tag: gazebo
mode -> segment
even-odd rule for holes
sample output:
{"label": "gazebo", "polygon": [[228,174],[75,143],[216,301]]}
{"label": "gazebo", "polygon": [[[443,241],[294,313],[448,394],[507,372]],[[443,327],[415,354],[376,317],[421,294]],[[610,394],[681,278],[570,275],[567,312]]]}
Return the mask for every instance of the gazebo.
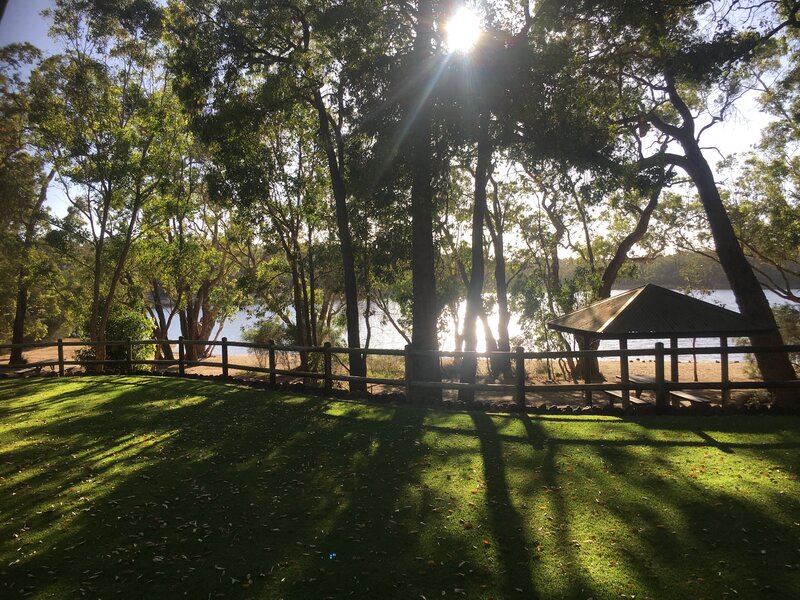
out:
{"label": "gazebo", "polygon": [[[752,322],[738,313],[704,301],[652,284],[647,284],[601,301],[548,322],[548,327],[582,338],[587,349],[592,339],[618,339],[620,350],[626,350],[628,339],[647,339],[670,338],[671,380],[677,382],[679,378],[677,356],[678,338],[719,337],[720,341],[722,378],[723,383],[728,381],[727,342],[729,337],[745,336],[770,329],[767,325]],[[628,383],[628,356],[620,356],[620,370],[623,383]],[[590,383],[590,370],[585,360],[584,381]],[[629,398],[629,392],[624,390],[625,401]],[[591,402],[591,392],[587,392],[587,399]],[[729,393],[723,390],[724,397]]]}

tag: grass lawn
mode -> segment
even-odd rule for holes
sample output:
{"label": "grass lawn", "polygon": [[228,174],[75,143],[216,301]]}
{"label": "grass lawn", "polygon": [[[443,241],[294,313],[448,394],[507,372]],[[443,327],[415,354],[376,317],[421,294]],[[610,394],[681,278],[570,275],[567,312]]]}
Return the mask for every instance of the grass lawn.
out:
{"label": "grass lawn", "polygon": [[0,598],[275,598],[298,599],[349,598],[525,598],[800,598],[800,419],[787,417],[656,418],[530,417],[441,412],[411,407],[380,407],[244,389],[211,382],[143,377],[0,380]]}

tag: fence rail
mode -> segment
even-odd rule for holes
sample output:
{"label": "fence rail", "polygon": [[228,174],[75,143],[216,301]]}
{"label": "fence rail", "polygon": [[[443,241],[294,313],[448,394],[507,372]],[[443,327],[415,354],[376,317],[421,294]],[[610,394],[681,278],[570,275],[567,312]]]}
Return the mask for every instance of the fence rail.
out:
{"label": "fence rail", "polygon": [[[278,375],[322,382],[326,390],[332,390],[335,382],[393,386],[404,389],[408,399],[413,400],[421,390],[468,390],[511,394],[518,405],[524,408],[528,393],[555,392],[583,392],[587,403],[591,405],[594,393],[620,392],[624,402],[630,400],[631,392],[653,391],[658,410],[666,410],[670,393],[702,389],[721,392],[722,402],[730,401],[730,391],[748,389],[797,390],[800,395],[800,380],[780,381],[731,381],[729,375],[729,359],[731,355],[766,353],[800,353],[800,345],[787,345],[778,347],[732,346],[725,345],[697,348],[666,348],[658,341],[653,348],[598,350],[582,350],[555,352],[526,351],[522,347],[509,352],[419,351],[408,345],[404,350],[388,349],[354,349],[333,346],[329,343],[319,346],[300,346],[229,341],[224,337],[220,340],[186,340],[181,337],[175,340],[56,341],[15,344],[0,344],[0,349],[32,350],[57,347],[57,359],[7,366],[20,372],[50,368],[63,376],[70,366],[116,366],[131,374],[136,366],[177,367],[179,375],[184,376],[187,368],[202,366],[219,368],[222,379],[228,379],[231,370],[268,374],[270,385],[276,385]],[[466,383],[454,381],[422,381],[415,378],[413,372],[414,358],[427,357],[462,359],[466,357],[509,360],[514,366],[513,381],[506,383]],[[592,382],[589,369],[584,369],[583,382],[530,384],[527,380],[526,360],[582,359],[586,365],[593,358],[617,358],[621,364],[619,382]],[[332,371],[332,357],[339,354],[360,356],[365,363],[370,356],[388,356],[403,357],[403,378],[340,375]],[[682,355],[720,355],[720,381],[686,382],[678,380],[677,361]],[[125,347],[125,358],[97,360],[90,359],[66,360],[64,352],[65,347],[99,347]],[[289,352],[307,356],[317,354],[322,356],[322,371],[278,368],[277,352]],[[166,344],[178,347],[178,359],[135,359],[133,349],[137,346]],[[239,364],[229,357],[230,347],[266,351],[268,367]],[[654,357],[655,377],[650,381],[635,380],[628,374],[630,358]],[[220,363],[186,359],[186,348],[196,345],[218,347],[222,350]],[[671,378],[666,378],[665,358],[670,358],[672,366]]]}

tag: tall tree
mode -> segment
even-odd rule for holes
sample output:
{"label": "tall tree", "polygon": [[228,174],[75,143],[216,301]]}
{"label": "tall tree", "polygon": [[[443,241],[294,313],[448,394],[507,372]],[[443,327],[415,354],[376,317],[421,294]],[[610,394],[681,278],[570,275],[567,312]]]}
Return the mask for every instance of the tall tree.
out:
{"label": "tall tree", "polygon": [[[336,59],[342,33],[337,15],[343,5],[313,1],[278,3],[265,1],[223,0],[216,2],[204,0],[177,0],[171,3],[170,16],[171,39],[175,52],[171,65],[183,83],[182,97],[192,109],[204,108],[206,113],[236,102],[245,94],[261,99],[259,110],[275,115],[279,111],[312,107],[316,115],[316,142],[326,155],[330,189],[333,200],[340,246],[346,305],[348,347],[355,349],[360,347],[358,293],[348,203],[348,175],[347,136],[354,131],[349,114],[346,83],[341,76],[341,62]],[[349,357],[351,376],[364,376],[364,363],[359,352],[351,352]],[[350,389],[360,389],[361,385],[353,382]]]}
{"label": "tall tree", "polygon": [[[0,114],[4,125],[0,133],[0,204],[2,214],[0,218],[3,228],[3,254],[10,267],[7,276],[16,282],[11,343],[20,344],[24,341],[25,328],[30,287],[30,267],[34,259],[32,252],[37,235],[37,228],[42,224],[44,215],[43,207],[52,173],[45,175],[41,158],[32,145],[29,112],[30,95],[20,73],[24,65],[30,64],[39,58],[39,51],[30,45],[13,45],[0,49]],[[10,364],[23,363],[22,348],[14,348],[11,353]]]}
{"label": "tall tree", "polygon": [[[150,2],[127,2],[113,7],[76,0],[58,0],[52,13],[51,34],[62,41],[65,53],[46,60],[30,77],[33,93],[32,114],[36,117],[38,142],[55,168],[69,201],[85,219],[93,247],[91,307],[87,327],[91,341],[104,342],[110,312],[124,274],[132,243],[138,236],[142,208],[157,194],[170,166],[182,120],[176,117],[177,105],[159,61],[161,48],[158,42],[158,11]],[[102,361],[106,351],[104,344],[97,344],[96,357]]]}
{"label": "tall tree", "polygon": [[[433,174],[432,105],[430,89],[436,82],[437,62],[432,50],[434,41],[434,12],[431,0],[417,0],[414,44],[412,52],[413,59],[419,70],[415,78],[414,92],[405,108],[405,121],[409,130],[409,142],[407,147],[413,172],[411,187],[411,258],[413,306],[412,319],[412,344],[415,351],[424,353],[416,355],[414,363],[414,378],[425,381],[439,381],[441,376],[438,358],[430,352],[438,350],[438,305],[436,293],[435,259],[433,230],[434,204]],[[423,389],[419,395],[434,400],[441,397],[441,392],[434,389]]]}
{"label": "tall tree", "polygon": [[[254,105],[249,109],[241,107],[218,113],[219,121],[213,126],[225,136],[214,144],[212,150],[216,166],[212,179],[212,191],[237,205],[242,216],[251,226],[251,235],[265,246],[264,264],[243,264],[248,273],[251,291],[283,324],[294,344],[301,346],[320,345],[325,324],[333,309],[333,299],[342,300],[344,286],[341,277],[321,277],[316,254],[336,222],[325,204],[329,186],[325,152],[316,144],[316,115],[310,107],[270,113],[281,117],[266,119]],[[303,368],[308,362],[302,353]],[[324,297],[318,306],[317,295]],[[287,279],[287,285],[276,285]],[[325,281],[326,290],[319,285]]]}
{"label": "tall tree", "polygon": [[[606,124],[623,138],[650,126],[661,146],[672,139],[681,153],[662,151],[648,154],[647,147],[638,146],[640,165],[672,165],[685,171],[693,181],[708,219],[717,254],[729,280],[741,313],[755,323],[771,327],[768,332],[751,336],[754,346],[779,346],[782,342],[769,303],[739,243],[721,198],[712,169],[702,151],[699,138],[709,126],[722,119],[741,91],[742,64],[752,60],[758,50],[796,19],[798,5],[793,2],[787,18],[777,20],[760,34],[748,28],[755,14],[762,16],[757,7],[735,2],[728,11],[722,3],[690,2],[680,6],[670,4],[588,0],[567,5],[553,1],[546,7],[548,24],[573,34],[572,41],[576,55],[582,57],[586,67],[585,76],[594,83],[594,91],[587,100],[605,108]],[[787,380],[796,378],[788,356],[781,353],[759,353],[756,358],[765,380]],[[715,100],[721,109],[708,116],[707,124],[699,125],[695,111],[703,109],[715,90],[722,90]],[[716,26],[711,32],[699,22],[709,17],[701,11],[710,4]],[[780,402],[793,403],[794,399],[781,393]]]}

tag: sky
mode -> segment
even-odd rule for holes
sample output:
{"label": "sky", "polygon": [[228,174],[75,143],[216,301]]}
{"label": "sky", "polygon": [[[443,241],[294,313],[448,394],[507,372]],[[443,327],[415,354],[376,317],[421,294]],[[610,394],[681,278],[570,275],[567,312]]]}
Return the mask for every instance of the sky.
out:
{"label": "sky", "polygon": [[[759,112],[754,93],[740,100],[737,109],[725,122],[717,124],[706,132],[702,139],[702,146],[713,148],[703,151],[712,166],[721,159],[735,153],[746,152],[758,142],[761,128],[770,121],[769,117]],[[49,24],[39,13],[51,5],[51,0],[9,0],[7,7],[0,26],[0,46],[17,42],[30,42],[47,53],[54,53],[59,49],[47,35]],[[66,212],[65,198],[54,183],[51,189],[49,204],[56,215],[61,216]]]}
{"label": "sky", "polygon": [[52,42],[47,36],[48,24],[38,13],[50,6],[50,0],[9,0],[7,7],[0,26],[0,45],[18,42],[29,42],[44,50],[50,50],[54,49]]}

